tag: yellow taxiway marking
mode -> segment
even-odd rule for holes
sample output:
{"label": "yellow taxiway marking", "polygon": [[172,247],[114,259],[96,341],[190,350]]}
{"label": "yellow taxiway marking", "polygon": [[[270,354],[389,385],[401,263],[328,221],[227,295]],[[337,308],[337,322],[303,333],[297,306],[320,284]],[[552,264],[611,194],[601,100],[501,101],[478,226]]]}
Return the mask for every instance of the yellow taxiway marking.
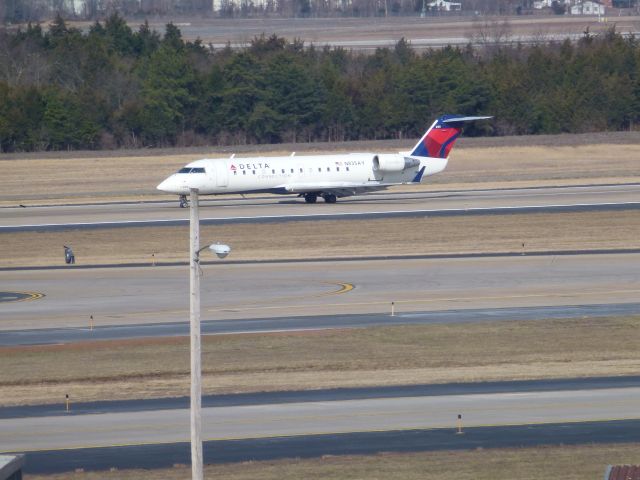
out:
{"label": "yellow taxiway marking", "polygon": [[[396,305],[401,304],[419,304],[443,302],[463,302],[487,300],[503,300],[516,299],[539,298],[553,298],[574,297],[596,295],[608,295],[618,293],[640,293],[640,289],[633,290],[618,290],[562,293],[549,293],[495,296],[457,297],[442,297],[423,299],[425,298],[398,300],[393,301]],[[354,302],[332,303],[306,304],[284,305],[265,305],[238,307],[234,309],[244,311],[262,309],[285,309],[302,308],[335,307],[366,306],[382,305],[389,306],[390,300],[383,301]],[[211,312],[221,312],[229,309],[232,307],[206,309]]]}
{"label": "yellow taxiway marking", "polygon": [[24,297],[5,300],[0,301],[0,303],[19,302],[34,300],[42,298],[46,295],[38,292],[15,292],[1,292],[5,294],[25,295]]}
{"label": "yellow taxiway marking", "polygon": [[[337,295],[349,292],[355,289],[355,285],[350,283],[336,282],[323,282],[323,284],[340,287],[338,289],[315,294],[311,294],[279,297],[265,301],[269,303],[298,300],[309,298],[318,298],[333,295]],[[166,309],[144,312],[118,313],[119,312],[103,313],[99,317],[107,318],[115,316],[119,318],[124,318],[153,316],[161,314],[166,315],[174,314],[177,315],[183,315],[189,310],[185,309]],[[218,308],[203,308],[203,311],[213,312],[246,310],[268,308],[287,308],[287,305],[281,306],[263,306],[254,302],[248,302],[241,305],[231,305]],[[35,293],[28,292],[34,297],[10,301],[24,301],[43,297],[46,295],[39,293]],[[68,319],[68,316],[48,316],[47,319],[63,318]],[[17,293],[26,294],[26,292],[10,292]]]}
{"label": "yellow taxiway marking", "polygon": [[337,290],[316,295],[316,297],[323,297],[333,295],[337,295],[349,292],[355,289],[355,285],[350,283],[330,282],[325,282],[326,284],[331,285],[336,285],[341,287]]}
{"label": "yellow taxiway marking", "polygon": [[[284,297],[280,297],[263,304],[249,303],[205,308],[201,310],[208,312],[218,312],[223,313],[262,310],[305,309],[323,307],[338,307],[342,308],[364,306],[388,306],[392,300],[355,302],[349,301],[338,303],[314,303],[270,305],[269,303],[309,298],[320,298],[348,292],[355,289],[354,284],[344,283],[335,283],[342,287],[335,291],[318,294]],[[460,297],[442,297],[407,299],[394,300],[395,305],[408,304],[426,304],[442,302],[468,302],[488,300],[510,300],[536,298],[564,298],[581,297],[597,295],[628,294],[640,294],[640,289],[633,289],[623,290],[617,289],[615,290],[591,291],[510,295]],[[100,317],[109,317],[115,315],[120,318],[131,318],[173,314],[178,315],[187,315],[188,309],[163,309],[154,311],[123,313],[102,313]],[[46,319],[64,318],[68,320],[68,316],[50,316]],[[399,314],[403,312],[395,312]]]}
{"label": "yellow taxiway marking", "polygon": [[206,308],[203,310],[210,312],[223,312],[234,311],[253,310],[267,308],[286,308],[288,305],[268,305],[277,302],[297,300],[312,298],[318,298],[333,295],[343,294],[352,291],[355,287],[355,285],[349,283],[335,282],[322,282],[325,284],[340,287],[336,290],[334,290],[317,294],[309,294],[293,296],[277,297],[272,300],[262,301],[265,303],[250,302],[239,305],[234,305],[217,308]]}

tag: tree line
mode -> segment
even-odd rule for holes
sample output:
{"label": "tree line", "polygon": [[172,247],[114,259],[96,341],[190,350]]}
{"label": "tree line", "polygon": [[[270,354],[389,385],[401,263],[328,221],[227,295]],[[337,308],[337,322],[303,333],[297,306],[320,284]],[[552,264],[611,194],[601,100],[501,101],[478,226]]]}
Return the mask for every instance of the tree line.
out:
{"label": "tree line", "polygon": [[103,23],[97,22],[85,33],[67,26],[59,16],[46,31],[37,24],[15,33],[0,32],[0,148],[2,152],[295,142],[334,141],[418,137],[436,116],[446,113],[495,115],[494,121],[471,126],[468,133],[490,135],[583,132],[631,129],[640,115],[640,49],[636,38],[621,36],[612,29],[599,37],[586,33],[579,42],[547,43],[533,46],[488,44],[478,48],[446,48],[418,53],[403,39],[392,48],[380,48],[370,55],[337,48],[317,48],[274,36],[255,37],[245,49],[212,49],[197,41],[185,41],[176,25],[168,24],[162,35],[144,24],[134,31],[116,14]]}

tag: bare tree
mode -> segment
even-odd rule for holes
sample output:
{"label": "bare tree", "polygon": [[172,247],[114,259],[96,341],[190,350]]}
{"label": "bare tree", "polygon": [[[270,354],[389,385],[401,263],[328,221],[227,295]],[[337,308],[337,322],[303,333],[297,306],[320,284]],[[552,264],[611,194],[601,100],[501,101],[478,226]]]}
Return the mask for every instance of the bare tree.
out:
{"label": "bare tree", "polygon": [[471,32],[467,32],[466,36],[472,44],[476,44],[487,49],[494,49],[502,45],[510,44],[512,40],[512,30],[510,22],[506,18],[501,21],[495,20],[484,20],[474,19]]}

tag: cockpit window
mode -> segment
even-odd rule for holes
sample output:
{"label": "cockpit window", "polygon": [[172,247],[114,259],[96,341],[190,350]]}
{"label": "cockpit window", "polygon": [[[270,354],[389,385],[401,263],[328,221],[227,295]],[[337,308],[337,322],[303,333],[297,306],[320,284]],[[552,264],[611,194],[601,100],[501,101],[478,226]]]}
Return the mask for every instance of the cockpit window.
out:
{"label": "cockpit window", "polygon": [[205,168],[199,167],[191,168],[193,167],[183,167],[177,172],[180,173],[205,173]]}
{"label": "cockpit window", "polygon": [[192,168],[191,171],[191,173],[205,173],[205,169],[203,168]]}
{"label": "cockpit window", "polygon": [[182,168],[177,172],[180,173],[190,173],[191,169],[192,168],[186,167]]}

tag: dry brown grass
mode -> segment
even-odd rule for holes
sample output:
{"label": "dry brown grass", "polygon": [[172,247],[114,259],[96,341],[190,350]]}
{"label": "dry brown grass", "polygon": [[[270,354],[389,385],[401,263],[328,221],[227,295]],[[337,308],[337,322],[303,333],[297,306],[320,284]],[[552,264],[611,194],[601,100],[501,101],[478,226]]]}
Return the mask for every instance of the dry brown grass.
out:
{"label": "dry brown grass", "polygon": [[[220,393],[308,389],[342,387],[546,378],[564,378],[601,375],[635,375],[640,367],[640,316],[626,318],[608,318],[511,322],[507,321],[476,324],[405,326],[295,333],[217,336],[205,337],[203,343],[203,386],[206,394]],[[181,396],[187,395],[189,390],[189,359],[188,338],[164,338],[45,346],[7,347],[0,350],[0,405],[11,405],[61,402],[66,393],[75,401]]]}
{"label": "dry brown grass", "polygon": [[[136,155],[107,157],[89,154],[85,157],[51,158],[44,154],[34,154],[30,157],[10,157],[0,160],[0,177],[2,181],[0,205],[34,204],[96,200],[101,201],[120,199],[136,200],[168,197],[156,191],[155,186],[164,178],[186,163],[199,158],[220,157],[220,153],[198,150],[187,153],[158,153],[158,156]],[[462,148],[455,150],[445,172],[427,179],[421,190],[435,190],[445,188],[474,188],[539,185],[640,182],[640,145],[636,144],[602,144],[567,146],[521,145]],[[286,153],[273,151],[269,155]],[[410,141],[403,149],[410,148]]]}
{"label": "dry brown grass", "polygon": [[[202,226],[202,238],[217,238],[234,246],[233,260],[249,260],[346,257],[351,256],[460,253],[477,252],[521,252],[524,241],[526,251],[608,248],[640,248],[640,216],[635,211],[493,215],[425,218],[303,222]],[[62,263],[61,245],[72,244],[78,264],[151,262],[152,252],[156,262],[186,261],[185,253],[188,249],[188,226],[180,227],[141,227],[122,229],[77,230],[58,232],[23,232],[2,234],[0,245],[0,266],[58,265]]]}
{"label": "dry brown grass", "polygon": [[[566,480],[602,479],[607,464],[637,464],[640,444],[603,444],[599,445],[561,446],[546,447],[430,452],[403,454],[383,454],[367,456],[330,456],[313,459],[293,459],[274,461],[250,462],[205,466],[206,478],[223,478],[229,480],[246,480],[259,478],[265,480],[312,479],[332,480],[361,479],[448,480],[493,480],[497,479],[544,480],[555,478]],[[121,480],[137,479],[142,480],[164,479],[173,480],[190,478],[190,467],[183,466],[172,469],[156,470],[131,470],[84,473],[68,473],[48,476],[32,475],[24,477],[29,480],[94,480],[98,479]]]}

